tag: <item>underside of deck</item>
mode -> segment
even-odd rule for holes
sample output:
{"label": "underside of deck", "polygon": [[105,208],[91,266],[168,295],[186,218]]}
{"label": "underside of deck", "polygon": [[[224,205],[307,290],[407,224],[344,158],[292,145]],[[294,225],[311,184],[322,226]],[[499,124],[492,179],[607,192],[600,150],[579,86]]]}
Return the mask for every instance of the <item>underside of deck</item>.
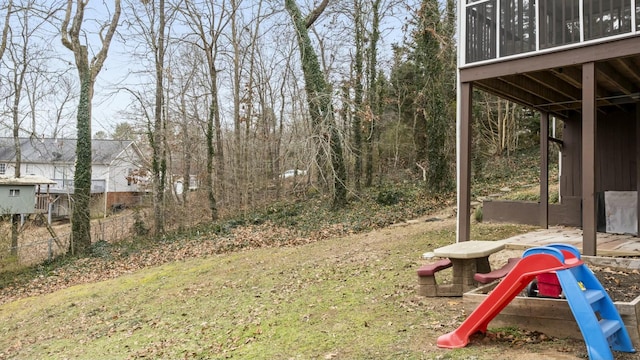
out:
{"label": "underside of deck", "polygon": [[[561,186],[562,202],[570,199],[572,206],[559,214],[579,219],[569,224],[578,224],[584,230],[573,238],[584,254],[593,256],[611,251],[600,246],[607,240],[595,235],[598,229],[598,193],[610,191],[639,191],[640,182],[640,128],[640,33],[628,36],[549,52],[534,52],[523,57],[502,59],[487,63],[468,64],[459,68],[458,121],[458,214],[471,215],[472,131],[474,108],[474,89],[480,89],[520,104],[539,113],[540,127],[540,191],[538,212],[529,214],[529,218],[544,228],[553,225],[558,216],[550,216],[549,197],[549,176],[548,161],[550,140],[558,143],[562,152]],[[470,216],[458,216],[457,241],[470,241]],[[550,139],[549,122],[554,117],[563,122],[561,138]],[[635,253],[638,249],[633,241],[631,249]],[[637,213],[640,217],[640,204]]]}

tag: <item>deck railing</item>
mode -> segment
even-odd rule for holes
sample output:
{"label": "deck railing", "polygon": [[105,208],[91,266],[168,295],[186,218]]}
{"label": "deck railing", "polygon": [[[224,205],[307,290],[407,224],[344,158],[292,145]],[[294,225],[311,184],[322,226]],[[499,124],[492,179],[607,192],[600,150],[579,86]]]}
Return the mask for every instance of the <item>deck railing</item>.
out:
{"label": "deck railing", "polygon": [[47,213],[49,208],[50,196],[47,194],[36,194],[36,201],[35,212],[38,213]]}
{"label": "deck railing", "polygon": [[467,0],[466,4],[462,5],[461,32],[463,34],[461,48],[466,49],[461,54],[461,64],[468,64],[563,47],[574,46],[581,43],[602,41],[614,36],[629,36],[640,34],[640,0],[475,0]]}

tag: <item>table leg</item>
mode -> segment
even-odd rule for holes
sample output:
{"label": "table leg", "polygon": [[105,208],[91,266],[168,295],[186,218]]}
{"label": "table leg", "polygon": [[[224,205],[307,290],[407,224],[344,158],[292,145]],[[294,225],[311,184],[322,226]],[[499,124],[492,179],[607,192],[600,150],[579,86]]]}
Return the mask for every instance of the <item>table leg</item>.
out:
{"label": "table leg", "polygon": [[451,259],[452,262],[453,274],[452,284],[448,285],[434,285],[437,289],[437,296],[462,296],[465,292],[478,288],[478,283],[473,278],[476,272],[486,273],[491,271],[488,257],[480,257],[482,258],[464,259]]}
{"label": "table leg", "polygon": [[[452,262],[453,273],[452,284],[448,285],[438,285],[438,291],[437,289],[438,296],[462,296],[468,287],[466,285],[469,272],[473,269],[475,269],[475,259],[450,259]],[[473,276],[474,271],[471,275],[471,280]]]}
{"label": "table leg", "polygon": [[451,284],[437,284],[437,296],[447,297],[448,296],[453,296],[457,297],[462,295],[462,286],[461,275],[462,264],[459,259],[450,259],[452,263],[453,276]]}
{"label": "table leg", "polygon": [[462,285],[462,293],[476,288],[476,283],[473,278],[474,275],[477,271],[477,264],[476,259],[462,259],[463,264]]}
{"label": "table leg", "polygon": [[483,273],[490,272],[491,270],[488,257],[480,257],[482,258],[468,259],[452,259],[454,272],[453,276],[454,278],[453,283],[459,286],[460,296],[465,292],[472,290],[478,287],[478,283],[474,279],[474,275],[479,272]]}

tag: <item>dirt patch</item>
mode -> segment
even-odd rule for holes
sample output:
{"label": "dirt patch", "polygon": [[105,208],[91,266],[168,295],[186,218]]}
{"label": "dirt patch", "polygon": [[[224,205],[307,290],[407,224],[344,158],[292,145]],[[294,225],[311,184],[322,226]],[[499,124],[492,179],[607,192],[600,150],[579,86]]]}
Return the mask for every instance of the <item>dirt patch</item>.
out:
{"label": "dirt patch", "polygon": [[607,267],[598,267],[590,266],[590,267],[613,301],[626,302],[630,302],[640,295],[640,271],[636,270],[636,269],[628,271],[620,270]]}

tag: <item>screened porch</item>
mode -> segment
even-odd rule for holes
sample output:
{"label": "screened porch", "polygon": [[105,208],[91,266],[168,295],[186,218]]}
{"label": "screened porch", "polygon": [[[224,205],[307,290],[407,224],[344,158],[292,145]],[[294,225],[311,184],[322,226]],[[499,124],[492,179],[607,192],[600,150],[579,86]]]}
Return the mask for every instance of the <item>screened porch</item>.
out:
{"label": "screened porch", "polygon": [[461,23],[464,36],[461,40],[465,51],[460,53],[460,61],[461,65],[511,57],[532,52],[548,51],[575,46],[585,43],[595,43],[609,38],[631,36],[640,31],[640,4],[636,4],[636,0],[484,0],[475,1],[469,0],[461,8],[465,21]]}

